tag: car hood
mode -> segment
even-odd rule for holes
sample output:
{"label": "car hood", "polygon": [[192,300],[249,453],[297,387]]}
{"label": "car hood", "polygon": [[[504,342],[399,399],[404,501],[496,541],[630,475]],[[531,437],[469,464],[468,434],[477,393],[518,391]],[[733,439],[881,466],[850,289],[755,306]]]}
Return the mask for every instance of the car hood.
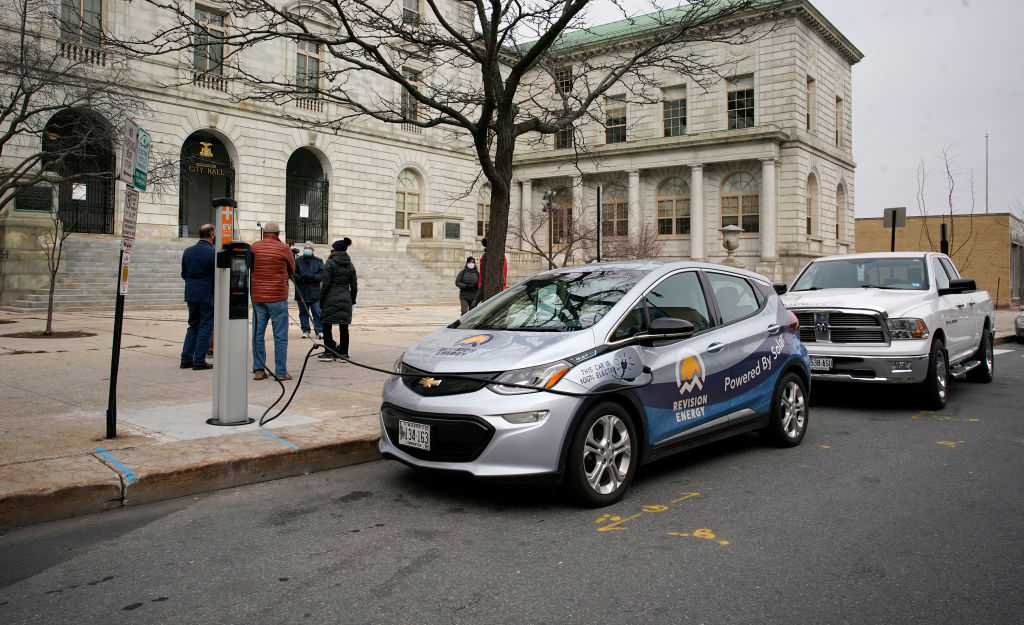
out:
{"label": "car hood", "polygon": [[829,289],[789,292],[781,296],[784,305],[790,310],[807,309],[856,309],[869,310],[880,313],[886,313],[890,317],[901,317],[922,305],[929,295],[929,291],[890,290],[867,288],[851,288],[847,289]]}
{"label": "car hood", "polygon": [[403,361],[410,366],[426,371],[441,373],[493,372],[509,370],[549,363],[595,347],[594,333],[591,329],[574,332],[546,332],[452,329],[445,328],[429,334],[412,345],[403,356]]}

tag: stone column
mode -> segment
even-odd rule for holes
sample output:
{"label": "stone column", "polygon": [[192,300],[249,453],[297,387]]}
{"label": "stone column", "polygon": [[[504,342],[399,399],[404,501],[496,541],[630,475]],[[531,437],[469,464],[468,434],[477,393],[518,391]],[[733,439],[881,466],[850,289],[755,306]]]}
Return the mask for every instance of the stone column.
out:
{"label": "stone column", "polygon": [[691,165],[690,200],[690,259],[696,261],[706,261],[706,242],[707,222],[704,202],[703,179],[704,181],[703,164]]}
{"label": "stone column", "polygon": [[[510,229],[514,229],[521,232],[523,220],[522,213],[522,200],[521,185],[520,181],[513,179],[510,188],[509,211],[508,224]],[[520,233],[514,238],[507,238],[507,246],[518,251],[522,248],[521,243],[522,239]]]}
{"label": "stone column", "polygon": [[759,213],[760,243],[760,254],[762,262],[778,261],[777,246],[777,221],[776,198],[777,191],[776,186],[776,158],[761,159],[762,167],[762,172]]}
{"label": "stone column", "polygon": [[640,170],[630,170],[628,173],[628,208],[629,232],[631,236],[638,237],[641,231],[643,223],[640,201]]}

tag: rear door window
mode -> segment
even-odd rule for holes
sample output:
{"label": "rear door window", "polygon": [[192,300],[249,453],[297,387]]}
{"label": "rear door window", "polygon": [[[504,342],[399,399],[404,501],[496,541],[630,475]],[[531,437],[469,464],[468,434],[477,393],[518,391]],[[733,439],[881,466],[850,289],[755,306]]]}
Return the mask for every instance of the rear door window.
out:
{"label": "rear door window", "polygon": [[747,280],[738,276],[714,272],[707,272],[707,276],[716,300],[723,325],[755,313],[760,308],[758,299],[753,288]]}

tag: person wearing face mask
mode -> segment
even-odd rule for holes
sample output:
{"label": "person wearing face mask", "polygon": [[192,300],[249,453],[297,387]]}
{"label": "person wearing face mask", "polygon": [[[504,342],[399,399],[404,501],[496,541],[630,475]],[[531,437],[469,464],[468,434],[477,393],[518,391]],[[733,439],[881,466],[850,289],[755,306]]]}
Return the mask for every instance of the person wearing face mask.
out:
{"label": "person wearing face mask", "polygon": [[456,286],[459,288],[459,298],[462,314],[464,314],[474,307],[479,290],[478,284],[480,276],[473,256],[469,256],[466,260],[465,267],[458,274],[455,281]]}
{"label": "person wearing face mask", "polygon": [[303,338],[310,338],[311,327],[310,322],[310,313],[312,316],[312,327],[318,340],[322,339],[323,330],[320,305],[321,285],[324,269],[324,261],[314,254],[314,244],[310,241],[306,241],[301,253],[296,257],[296,267],[295,280],[296,284],[295,297],[298,306],[300,323]]}

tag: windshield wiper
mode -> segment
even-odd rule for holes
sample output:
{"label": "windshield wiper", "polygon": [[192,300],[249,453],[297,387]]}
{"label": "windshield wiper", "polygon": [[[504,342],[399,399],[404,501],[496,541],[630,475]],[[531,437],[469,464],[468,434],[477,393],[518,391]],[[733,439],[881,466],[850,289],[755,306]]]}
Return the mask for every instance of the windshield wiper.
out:
{"label": "windshield wiper", "polygon": [[457,328],[461,325],[461,321],[457,319],[447,326],[447,328],[452,329]]}
{"label": "windshield wiper", "polygon": [[869,284],[861,285],[861,288],[871,288],[887,290],[900,290],[900,287],[884,286],[875,285]]}
{"label": "windshield wiper", "polygon": [[501,329],[512,331],[525,331],[548,332],[559,332],[568,331],[568,328],[564,327],[534,326],[511,326]]}
{"label": "windshield wiper", "polygon": [[792,289],[791,292],[798,291],[808,291],[821,290],[822,287],[812,286],[813,287],[809,287],[800,289]]}

